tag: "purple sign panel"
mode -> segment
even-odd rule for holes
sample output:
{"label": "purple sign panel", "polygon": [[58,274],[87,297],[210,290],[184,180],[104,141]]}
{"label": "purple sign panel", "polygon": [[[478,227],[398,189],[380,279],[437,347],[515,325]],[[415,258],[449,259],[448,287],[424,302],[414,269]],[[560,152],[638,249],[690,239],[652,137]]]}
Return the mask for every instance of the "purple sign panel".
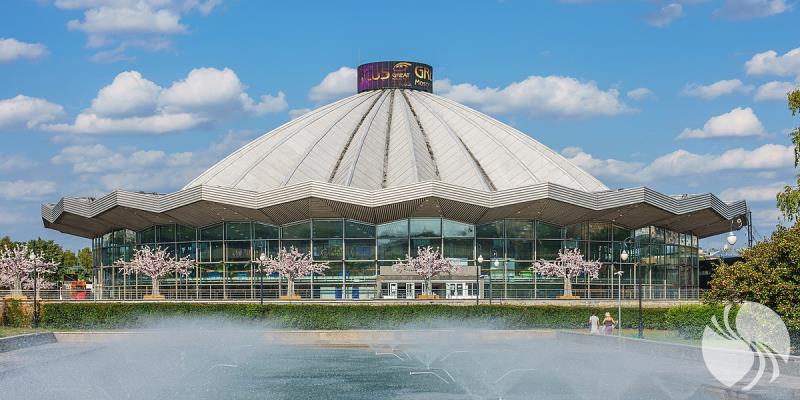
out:
{"label": "purple sign panel", "polygon": [[358,76],[358,92],[381,89],[393,88],[418,90],[432,92],[432,67],[426,64],[404,61],[384,61],[364,64],[360,65],[357,72]]}

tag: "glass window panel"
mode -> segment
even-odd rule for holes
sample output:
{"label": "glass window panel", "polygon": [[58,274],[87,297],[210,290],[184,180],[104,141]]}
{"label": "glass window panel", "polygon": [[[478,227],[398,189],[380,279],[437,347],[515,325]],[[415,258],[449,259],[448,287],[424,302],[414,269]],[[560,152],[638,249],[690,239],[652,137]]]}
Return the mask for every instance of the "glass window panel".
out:
{"label": "glass window panel", "polygon": [[195,247],[195,242],[183,242],[181,243],[177,243],[177,256],[181,258],[188,257],[192,260],[196,260]]}
{"label": "glass window panel", "polygon": [[346,277],[350,278],[357,277],[374,277],[376,274],[376,267],[374,262],[345,262],[345,271]]}
{"label": "glass window panel", "polygon": [[476,233],[478,237],[485,238],[502,238],[504,235],[504,221],[496,221],[488,223],[479,225],[476,228]]}
{"label": "glass window panel", "polygon": [[250,222],[225,222],[226,230],[226,235],[225,240],[251,240],[250,226]]}
{"label": "glass window panel", "polygon": [[313,220],[313,238],[343,238],[343,220]]}
{"label": "glass window panel", "polygon": [[175,242],[175,225],[159,225],[157,230],[158,234],[157,240],[162,243],[165,242]]}
{"label": "glass window panel", "polygon": [[611,228],[611,224],[606,223],[591,222],[593,223],[589,223],[589,240],[605,241],[610,240]]}
{"label": "glass window panel", "polygon": [[632,237],[632,232],[630,229],[614,224],[613,227],[613,240],[616,241],[623,241],[627,238]]}
{"label": "glass window panel", "polygon": [[201,262],[210,262],[211,258],[210,253],[210,243],[206,242],[199,242],[198,245],[198,261]]}
{"label": "glass window panel", "polygon": [[537,221],[536,226],[536,239],[562,239],[562,227],[555,225],[546,223],[541,221]]}
{"label": "glass window panel", "polygon": [[537,259],[551,260],[555,260],[557,258],[559,250],[562,248],[562,241],[558,240],[537,240],[536,255]]}
{"label": "glass window panel", "polygon": [[476,239],[476,249],[478,255],[482,255],[485,260],[488,260],[494,258],[505,258],[504,245],[504,239]]}
{"label": "glass window panel", "polygon": [[112,242],[117,245],[121,245],[125,243],[125,231],[124,229],[122,230],[118,230],[114,232],[113,233],[113,237]]}
{"label": "glass window panel", "polygon": [[506,236],[510,238],[518,238],[533,239],[533,221],[523,220],[506,220]]}
{"label": "glass window panel", "polygon": [[347,239],[345,242],[345,259],[350,260],[375,260],[375,239]]}
{"label": "glass window panel", "polygon": [[306,239],[310,238],[311,230],[311,226],[310,222],[304,222],[296,224],[288,225],[282,227],[282,239]]}
{"label": "glass window panel", "polygon": [[213,264],[201,264],[199,267],[200,271],[200,275],[203,283],[207,283],[222,282],[223,276],[224,271],[223,264],[219,263]]}
{"label": "glass window panel", "polygon": [[643,227],[645,228],[640,228],[636,229],[635,234],[635,242],[643,244],[645,244],[649,243],[650,239],[650,232],[649,227]]}
{"label": "glass window panel", "polygon": [[437,238],[435,239],[411,239],[410,243],[411,255],[414,256],[417,254],[419,248],[424,247],[430,246],[434,249],[438,249],[441,250],[441,239]]}
{"label": "glass window panel", "polygon": [[443,241],[443,252],[442,256],[447,258],[471,260],[474,259],[473,250],[474,243],[473,239],[459,238],[445,238]]}
{"label": "glass window panel", "polygon": [[195,228],[179,225],[178,224],[176,231],[176,241],[197,241],[196,234],[196,230]]}
{"label": "glass window panel", "polygon": [[310,244],[310,240],[281,240],[281,247],[286,249],[288,251],[293,247],[297,249],[300,252],[305,254],[309,252]]}
{"label": "glass window panel", "polygon": [[227,250],[226,255],[227,259],[226,261],[251,261],[251,256],[250,241],[227,241],[225,242]]}
{"label": "glass window panel", "polygon": [[442,223],[443,227],[442,228],[444,237],[456,237],[469,238],[474,237],[475,232],[473,225],[447,220],[443,220]]}
{"label": "glass window panel", "polygon": [[328,262],[327,264],[329,268],[319,275],[315,275],[315,281],[317,276],[323,277],[319,280],[332,280],[329,278],[337,278],[341,283],[341,279],[344,274],[343,266],[343,262]]}
{"label": "glass window panel", "polygon": [[410,237],[441,237],[441,220],[437,218],[416,218],[410,220]]}
{"label": "glass window panel", "polygon": [[375,226],[373,225],[360,223],[352,221],[345,221],[345,236],[349,238],[375,238]]}
{"label": "glass window panel", "polygon": [[223,242],[219,241],[219,242],[209,242],[210,250],[210,261],[215,262],[223,261]]}
{"label": "glass window panel", "polygon": [[313,258],[316,260],[341,260],[343,255],[343,243],[342,239],[315,239],[313,242]]}
{"label": "glass window panel", "polygon": [[[533,274],[530,268],[532,264],[531,262],[508,261],[505,267],[506,268],[505,273],[509,279],[532,279]],[[529,289],[526,286],[525,289]]]}
{"label": "glass window panel", "polygon": [[200,230],[200,240],[223,240],[224,228],[222,224],[219,224],[204,228]]}
{"label": "glass window panel", "polygon": [[141,230],[139,243],[143,244],[154,243],[155,241],[155,229],[156,228],[152,227],[142,231]]}
{"label": "glass window panel", "polygon": [[592,261],[611,262],[613,257],[612,251],[613,251],[612,247],[610,242],[591,242],[589,256],[585,259]]}
{"label": "glass window panel", "polygon": [[588,225],[585,223],[578,223],[565,227],[565,239],[580,240],[585,240],[587,236],[586,230]]}
{"label": "glass window panel", "polygon": [[380,238],[395,238],[408,237],[408,220],[401,220],[379,225],[377,227],[377,236]]}
{"label": "glass window panel", "polygon": [[231,263],[226,265],[226,271],[229,279],[231,283],[250,283],[251,267],[249,263]]}
{"label": "glass window panel", "polygon": [[383,260],[389,260],[404,259],[408,251],[408,239],[403,238],[401,239],[378,239],[377,243],[378,247],[378,259]]}
{"label": "glass window panel", "polygon": [[533,260],[533,240],[507,240],[506,254],[506,258],[510,259],[519,260]]}
{"label": "glass window panel", "polygon": [[258,222],[253,222],[253,231],[254,239],[279,239],[279,234],[280,232],[278,227],[273,225],[265,224]]}
{"label": "glass window panel", "polygon": [[664,244],[665,242],[665,231],[663,228],[659,227],[654,227],[653,232],[654,230],[654,236],[651,237],[651,243],[656,244]]}

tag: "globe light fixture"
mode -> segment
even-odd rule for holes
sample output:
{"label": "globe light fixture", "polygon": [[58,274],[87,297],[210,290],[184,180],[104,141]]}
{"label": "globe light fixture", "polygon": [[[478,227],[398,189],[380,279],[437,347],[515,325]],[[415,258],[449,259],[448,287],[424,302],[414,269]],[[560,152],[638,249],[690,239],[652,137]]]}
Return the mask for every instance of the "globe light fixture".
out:
{"label": "globe light fixture", "polygon": [[624,262],[625,262],[628,260],[629,256],[628,252],[624,249],[623,249],[620,255],[620,259]]}
{"label": "globe light fixture", "polygon": [[732,246],[737,242],[737,238],[735,234],[734,234],[732,230],[727,237],[726,239],[728,244]]}
{"label": "globe light fixture", "polygon": [[480,265],[481,264],[484,262],[484,259],[482,255],[479,255],[477,261]]}

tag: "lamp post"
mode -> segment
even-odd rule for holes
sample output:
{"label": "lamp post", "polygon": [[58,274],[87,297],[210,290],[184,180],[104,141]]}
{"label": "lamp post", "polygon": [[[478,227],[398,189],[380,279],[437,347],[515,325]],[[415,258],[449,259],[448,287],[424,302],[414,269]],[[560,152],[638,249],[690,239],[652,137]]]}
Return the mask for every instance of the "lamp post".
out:
{"label": "lamp post", "polygon": [[[642,300],[642,284],[641,279],[636,279],[637,290],[638,304],[638,316],[639,320],[638,327],[638,338],[643,338],[643,330],[644,328],[643,323]],[[624,262],[628,261],[629,255],[626,249],[630,246],[630,242],[636,242],[630,238],[628,238],[623,241],[624,247],[620,255],[620,259]],[[638,262],[634,261],[633,265],[635,271],[638,263]]]}
{"label": "lamp post", "polygon": [[484,260],[483,256],[479,255],[477,259],[476,274],[476,285],[475,289],[476,301],[476,305],[479,305],[480,285],[480,269]]}
{"label": "lamp post", "polygon": [[31,251],[29,258],[33,265],[34,283],[33,306],[32,327],[37,329],[38,323],[38,303],[37,299],[38,289],[38,272],[37,268],[38,266],[37,259],[35,253]]}
{"label": "lamp post", "polygon": [[264,264],[267,258],[266,254],[262,252],[259,257],[260,275],[260,305],[263,305],[263,286],[264,268]]}
{"label": "lamp post", "polygon": [[621,268],[620,271],[615,272],[614,275],[616,275],[618,279],[618,321],[619,325],[618,334],[621,338],[622,325],[621,310],[621,278],[624,272]]}

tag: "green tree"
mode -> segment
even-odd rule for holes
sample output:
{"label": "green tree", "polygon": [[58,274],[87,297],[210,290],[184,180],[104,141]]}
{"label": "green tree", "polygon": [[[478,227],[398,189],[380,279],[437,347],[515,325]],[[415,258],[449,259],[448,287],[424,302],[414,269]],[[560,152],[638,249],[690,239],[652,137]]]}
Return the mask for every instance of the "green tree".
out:
{"label": "green tree", "polygon": [[71,271],[75,271],[75,269],[78,265],[78,259],[75,253],[71,250],[65,250],[62,255],[61,264],[66,268]]}
{"label": "green tree", "polygon": [[68,268],[61,263],[64,257],[64,252],[63,247],[51,240],[47,240],[40,238],[27,241],[28,248],[33,251],[45,260],[60,263],[54,274],[46,278],[52,282],[63,281],[64,277],[68,272]]}
{"label": "green tree", "polygon": [[722,265],[715,270],[710,283],[710,289],[705,295],[705,300],[711,303],[724,302],[735,303],[743,301],[751,301],[760,303],[773,309],[782,317],[791,331],[800,332],[800,223],[790,228],[778,226],[770,238],[742,251],[743,260],[730,265]]}
{"label": "green tree", "polygon": [[0,239],[0,251],[13,247],[15,244],[10,238],[9,236],[5,236],[1,238]]}
{"label": "green tree", "polygon": [[[789,221],[796,221],[800,220],[800,173],[797,177],[797,187],[785,186],[784,190],[777,195],[777,206],[784,216]],[[794,145],[795,167],[800,166],[800,126],[790,131],[789,135]],[[793,116],[797,115],[800,111],[800,90],[795,90],[788,94],[788,106]]]}
{"label": "green tree", "polygon": [[89,247],[85,247],[78,252],[78,262],[82,270],[79,273],[79,277],[83,279],[91,279],[93,275],[93,257],[91,249]]}

